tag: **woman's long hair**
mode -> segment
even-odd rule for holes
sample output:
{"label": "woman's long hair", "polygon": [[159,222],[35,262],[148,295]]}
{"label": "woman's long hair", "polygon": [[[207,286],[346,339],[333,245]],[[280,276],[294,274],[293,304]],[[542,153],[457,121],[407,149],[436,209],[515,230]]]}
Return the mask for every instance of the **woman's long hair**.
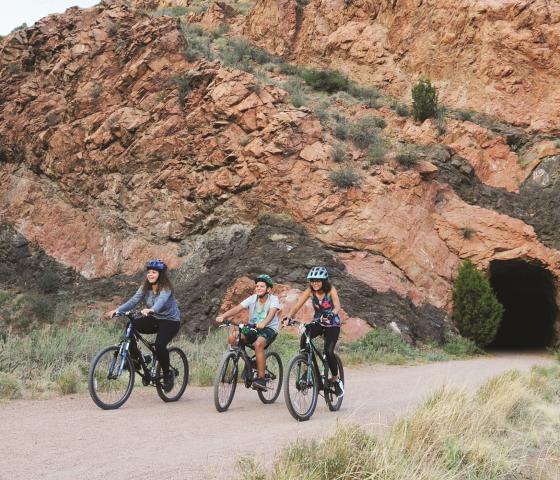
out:
{"label": "woman's long hair", "polygon": [[[159,271],[159,275],[158,279],[156,283],[157,287],[157,293],[158,293],[165,289],[169,290],[173,293],[174,289],[172,283],[169,278],[166,271]],[[151,289],[151,285],[146,276],[144,280],[143,287],[144,295]]]}
{"label": "woman's long hair", "polygon": [[[325,294],[327,294],[331,292],[332,286],[328,279],[323,279],[321,280],[322,284],[321,288],[320,290]],[[309,288],[312,294],[317,293],[311,287],[310,285]]]}

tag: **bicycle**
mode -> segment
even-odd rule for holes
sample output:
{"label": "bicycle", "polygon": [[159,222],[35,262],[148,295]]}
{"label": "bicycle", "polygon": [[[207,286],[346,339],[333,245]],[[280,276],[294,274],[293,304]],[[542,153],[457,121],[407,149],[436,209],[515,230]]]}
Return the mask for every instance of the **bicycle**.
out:
{"label": "bicycle", "polygon": [[[128,399],[134,387],[136,372],[141,377],[143,386],[154,385],[159,396],[164,402],[174,402],[179,400],[187,387],[189,374],[188,360],[184,352],[178,347],[169,348],[170,362],[170,372],[175,378],[173,389],[167,393],[163,388],[163,375],[161,366],[156,357],[155,344],[147,341],[133,328],[132,320],[141,314],[134,312],[126,312],[118,316],[126,316],[128,320],[126,326],[118,344],[104,348],[98,352],[91,363],[88,375],[88,387],[91,398],[97,406],[105,410],[116,409],[122,406]],[[129,352],[130,342],[135,339],[140,355],[135,357]],[[144,355],[139,348],[141,343],[147,348],[150,353]]]}
{"label": "bicycle", "polygon": [[[257,375],[255,356],[249,356],[245,348],[246,346],[253,347],[245,344],[241,337],[241,329],[245,326],[255,330],[254,325],[239,324],[236,346],[226,352],[221,362],[214,381],[214,402],[217,412],[223,412],[228,409],[233,399],[237,386],[239,374],[239,361],[241,358],[244,362],[240,377],[246,388],[250,388]],[[267,389],[257,391],[260,400],[265,404],[270,404],[276,401],[280,393],[282,384],[283,368],[280,356],[277,352],[266,351],[265,356],[266,365],[265,378]],[[227,327],[235,325],[231,320],[225,320],[221,327]]]}
{"label": "bicycle", "polygon": [[[291,359],[288,365],[283,387],[285,402],[291,415],[298,421],[305,421],[310,419],[315,410],[319,394],[323,395],[330,411],[336,411],[340,409],[344,396],[337,396],[333,383],[329,379],[329,367],[326,359],[313,342],[309,335],[307,326],[315,322],[308,324],[289,318],[283,320],[289,325],[297,325],[301,334],[306,337],[306,347]],[[338,354],[335,355],[338,366],[339,379],[344,383],[344,372],[342,362]],[[318,358],[322,361],[319,365]]]}

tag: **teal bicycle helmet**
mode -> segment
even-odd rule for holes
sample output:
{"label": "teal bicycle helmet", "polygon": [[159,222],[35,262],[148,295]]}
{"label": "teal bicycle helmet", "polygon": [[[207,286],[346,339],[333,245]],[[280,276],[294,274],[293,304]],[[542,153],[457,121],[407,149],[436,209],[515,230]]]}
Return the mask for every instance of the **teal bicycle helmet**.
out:
{"label": "teal bicycle helmet", "polygon": [[260,274],[262,275],[259,275],[254,279],[255,283],[259,282],[263,282],[270,288],[272,288],[274,284],[272,279],[269,275],[265,274]]}
{"label": "teal bicycle helmet", "polygon": [[312,268],[311,269],[307,276],[307,280],[328,280],[328,272],[326,268],[322,266],[316,266]]}

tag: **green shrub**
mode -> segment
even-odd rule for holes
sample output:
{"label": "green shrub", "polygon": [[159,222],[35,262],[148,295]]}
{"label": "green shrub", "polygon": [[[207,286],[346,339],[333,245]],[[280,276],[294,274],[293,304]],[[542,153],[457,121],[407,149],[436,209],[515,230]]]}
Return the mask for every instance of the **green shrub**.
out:
{"label": "green shrub", "polygon": [[181,31],[185,42],[184,51],[185,56],[189,62],[192,62],[199,58],[205,58],[212,61],[215,57],[212,47],[212,39],[211,34],[198,24],[188,24],[182,21],[181,22]]}
{"label": "green shrub", "polygon": [[52,270],[44,270],[39,276],[38,280],[38,284],[39,288],[42,293],[57,293],[59,286],[59,279],[56,273]]}
{"label": "green shrub", "polygon": [[367,160],[370,165],[376,165],[383,164],[385,159],[386,149],[385,142],[378,138],[377,140],[369,145],[367,153]]}
{"label": "green shrub", "polygon": [[417,153],[415,148],[408,146],[404,146],[406,147],[402,147],[395,157],[396,161],[402,166],[406,168],[410,168],[414,166],[417,162]]}
{"label": "green shrub", "polygon": [[165,16],[180,17],[188,13],[189,9],[187,7],[177,6],[170,7],[162,7],[148,14],[153,17],[161,16]]}
{"label": "green shrub", "polygon": [[347,117],[335,114],[334,118],[335,122],[334,128],[334,132],[335,137],[341,140],[346,140],[349,135],[350,123],[347,118]]}
{"label": "green shrub", "polygon": [[481,353],[480,349],[472,340],[456,335],[448,337],[443,345],[443,349],[446,354],[456,357],[467,357],[475,355]]}
{"label": "green shrub", "polygon": [[225,39],[225,44],[220,49],[224,64],[250,72],[253,71],[252,63],[260,64],[275,63],[280,63],[280,58],[270,54],[261,48],[253,44],[243,37],[233,37]]}
{"label": "green shrub", "polygon": [[471,239],[475,233],[475,232],[471,227],[467,226],[463,226],[461,229],[463,238],[469,240],[467,239]]}
{"label": "green shrub", "polygon": [[335,171],[329,173],[329,178],[333,183],[337,187],[345,189],[353,187],[359,185],[361,179],[360,175],[356,172],[350,167],[344,167],[339,170]]}
{"label": "green shrub", "polygon": [[178,88],[178,101],[181,108],[184,108],[186,99],[193,87],[193,76],[188,72],[184,74],[177,75],[171,79],[173,84]]}
{"label": "green shrub", "polygon": [[20,380],[14,375],[9,373],[0,372],[0,399],[14,399],[21,398],[22,394],[22,389]]}
{"label": "green shrub", "polygon": [[348,91],[349,82],[348,78],[338,71],[328,70],[305,69],[300,74],[306,83],[315,90],[328,92],[329,93],[333,93],[339,91]]}
{"label": "green shrub", "polygon": [[504,309],[497,299],[486,276],[476,268],[470,260],[465,260],[459,268],[453,291],[453,318],[462,335],[472,340],[481,347],[488,345],[494,339],[501,321]]}
{"label": "green shrub", "polygon": [[371,356],[391,354],[399,354],[411,358],[415,356],[414,351],[396,332],[383,328],[378,328],[370,331],[350,346],[350,351],[368,352]]}
{"label": "green shrub", "polygon": [[438,98],[436,89],[429,80],[419,80],[416,85],[412,89],[412,95],[413,103],[412,112],[414,120],[422,122],[428,118],[436,117],[438,105]]}
{"label": "green shrub", "polygon": [[347,158],[347,154],[346,147],[345,145],[341,143],[337,143],[333,148],[333,160],[337,163],[343,163]]}
{"label": "green shrub", "polygon": [[358,99],[363,101],[368,106],[371,108],[377,108],[380,104],[380,94],[378,90],[374,87],[362,86],[354,82],[350,82],[347,90],[349,94]]}
{"label": "green shrub", "polygon": [[378,133],[380,128],[384,128],[386,125],[383,119],[372,115],[368,115],[359,119],[357,122],[350,124],[349,129],[349,137],[358,148],[367,148],[369,145],[378,141]]}
{"label": "green shrub", "polygon": [[468,110],[458,110],[456,113],[456,117],[461,120],[464,121],[471,121],[472,119],[472,112]]}
{"label": "green shrub", "polygon": [[282,84],[282,88],[288,92],[290,96],[290,100],[293,105],[297,108],[304,106],[307,102],[307,96],[305,92],[305,87],[303,83],[300,79],[295,78],[291,78],[286,82]]}
{"label": "green shrub", "polygon": [[410,115],[410,111],[407,105],[404,104],[399,102],[393,102],[391,106],[392,109],[401,117],[406,117]]}

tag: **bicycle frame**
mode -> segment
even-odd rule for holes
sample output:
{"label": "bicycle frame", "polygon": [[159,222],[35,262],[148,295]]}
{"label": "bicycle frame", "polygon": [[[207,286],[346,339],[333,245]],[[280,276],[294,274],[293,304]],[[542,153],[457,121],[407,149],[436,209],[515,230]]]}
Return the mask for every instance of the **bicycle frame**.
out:
{"label": "bicycle frame", "polygon": [[246,350],[247,345],[241,336],[241,329],[243,324],[238,325],[229,320],[226,320],[223,325],[225,327],[238,326],[237,335],[237,341],[235,346],[231,348],[235,356],[234,362],[235,362],[234,367],[237,371],[238,367],[239,358],[242,357],[248,370],[244,382],[246,387],[249,389],[253,381],[253,370],[255,366],[254,356],[250,357]]}
{"label": "bicycle frame", "polygon": [[[328,372],[328,364],[323,357],[323,353],[316,346],[310,336],[306,327],[302,332],[306,339],[306,349],[305,353],[307,356],[308,364],[313,365],[319,382],[319,394],[323,396],[323,391],[325,387],[323,375],[319,369],[319,365],[317,358],[321,358],[321,364],[324,372]],[[311,384],[311,372],[308,368],[306,375],[307,375],[306,382]],[[300,325],[307,325],[309,324],[300,323]]]}
{"label": "bicycle frame", "polygon": [[148,385],[152,382],[155,386],[155,381],[163,378],[163,375],[156,375],[157,369],[157,361],[156,352],[154,346],[149,342],[138,332],[134,329],[132,323],[131,312],[127,312],[123,315],[128,317],[128,321],[123,334],[119,343],[119,355],[113,359],[109,372],[113,372],[117,358],[123,359],[120,363],[116,377],[120,375],[130,353],[129,350],[130,344],[133,339],[136,341],[138,347],[141,343],[149,350],[152,356],[152,362],[150,367],[145,361],[144,357],[139,349],[140,354],[137,359],[132,358],[133,362],[135,360],[140,363],[141,369],[136,370],[142,379],[144,385]]}

